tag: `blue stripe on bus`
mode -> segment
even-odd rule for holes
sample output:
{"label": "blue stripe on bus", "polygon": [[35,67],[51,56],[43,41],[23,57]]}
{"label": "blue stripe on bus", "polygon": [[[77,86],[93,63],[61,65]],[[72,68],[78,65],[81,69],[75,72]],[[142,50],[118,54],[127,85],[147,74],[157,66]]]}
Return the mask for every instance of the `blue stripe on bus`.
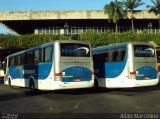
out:
{"label": "blue stripe on bus", "polygon": [[27,79],[31,76],[32,76],[36,79],[42,80],[46,79],[49,75],[51,71],[52,66],[52,62],[44,62],[46,63],[41,63],[37,65],[30,65],[14,66],[10,66],[9,69],[10,75],[12,79],[19,79],[17,78]]}
{"label": "blue stripe on bus", "polygon": [[106,71],[105,74],[106,72],[105,76],[108,78],[115,78],[119,76],[123,71],[126,65],[126,62],[116,62],[114,63],[106,63],[105,66]]}
{"label": "blue stripe on bus", "polygon": [[75,82],[79,80],[80,81],[90,81],[92,78],[92,74],[91,76],[92,72],[92,71],[84,67],[79,66],[75,66],[73,67],[67,68],[61,71],[62,75],[62,82]]}
{"label": "blue stripe on bus", "polygon": [[99,70],[97,73],[96,70],[95,71],[96,75],[100,78],[116,78],[117,77],[123,72],[127,62],[115,62],[111,63],[100,63],[95,66],[96,67],[94,68]]}
{"label": "blue stripe on bus", "polygon": [[136,80],[145,80],[145,78],[154,79],[158,78],[157,77],[157,73],[156,69],[150,66],[145,66],[143,67],[142,67],[136,70],[137,72],[138,70],[138,75],[140,76],[136,76]]}

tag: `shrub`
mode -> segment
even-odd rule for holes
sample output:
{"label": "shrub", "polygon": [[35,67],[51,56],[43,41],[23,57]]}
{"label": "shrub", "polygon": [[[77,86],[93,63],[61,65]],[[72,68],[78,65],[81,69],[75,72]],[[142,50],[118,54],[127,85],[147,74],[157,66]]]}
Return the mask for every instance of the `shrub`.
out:
{"label": "shrub", "polygon": [[112,33],[107,31],[102,33],[94,33],[93,31],[89,31],[89,32],[72,35],[62,35],[64,34],[58,35],[39,35],[33,34],[23,35],[19,36],[10,34],[0,34],[0,47],[9,48],[27,48],[49,42],[57,40],[78,40],[90,42],[93,48],[94,47],[99,46],[112,44],[113,43],[132,42],[138,41],[139,42],[146,42],[153,41],[159,45],[160,45],[160,33],[153,34],[149,34],[145,31],[144,31],[141,33],[132,32],[132,31],[125,32],[118,34]]}

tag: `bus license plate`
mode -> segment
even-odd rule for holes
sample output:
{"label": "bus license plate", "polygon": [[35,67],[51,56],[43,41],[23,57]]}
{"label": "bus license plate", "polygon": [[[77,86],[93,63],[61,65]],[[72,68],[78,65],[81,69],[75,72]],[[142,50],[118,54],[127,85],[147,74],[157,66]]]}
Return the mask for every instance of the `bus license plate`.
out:
{"label": "bus license plate", "polygon": [[75,82],[80,82],[80,79],[74,79]]}
{"label": "bus license plate", "polygon": [[145,80],[150,80],[150,78],[149,77],[145,77]]}

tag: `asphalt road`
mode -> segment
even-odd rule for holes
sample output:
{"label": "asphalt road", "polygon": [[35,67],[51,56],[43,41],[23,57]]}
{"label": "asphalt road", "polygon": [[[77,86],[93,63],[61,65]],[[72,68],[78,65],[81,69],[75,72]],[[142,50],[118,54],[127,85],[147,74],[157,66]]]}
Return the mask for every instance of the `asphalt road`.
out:
{"label": "asphalt road", "polygon": [[146,116],[150,117],[151,115],[156,118],[160,118],[160,86],[146,87],[141,88],[123,89],[114,89],[110,90],[96,91],[96,92],[91,89],[66,90],[60,91],[38,91],[34,94],[30,93],[29,89],[16,87],[15,89],[11,89],[10,87],[0,83],[0,114],[1,112],[0,118],[11,117],[15,119],[20,118],[53,118],[58,117],[63,118],[90,118],[88,117],[95,118],[124,118],[128,117],[133,118],[142,116],[143,118]]}

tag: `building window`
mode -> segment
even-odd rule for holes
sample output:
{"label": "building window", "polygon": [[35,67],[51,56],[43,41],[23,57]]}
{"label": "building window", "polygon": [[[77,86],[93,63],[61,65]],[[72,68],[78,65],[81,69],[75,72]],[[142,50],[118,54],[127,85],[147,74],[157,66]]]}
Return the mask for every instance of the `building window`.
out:
{"label": "building window", "polygon": [[95,27],[79,27],[73,26],[69,29],[71,29],[71,35],[74,34],[84,33],[90,31],[94,32],[95,33],[100,33],[104,32],[106,28],[104,27],[97,27],[99,26]]}
{"label": "building window", "polygon": [[[84,27],[76,26],[72,26],[70,27],[64,28],[63,31],[64,29],[64,34],[68,34],[73,35],[74,34],[85,33],[89,31],[91,31],[95,33],[100,33],[104,32],[107,28],[106,27],[102,27],[96,26],[97,27],[91,26],[93,27],[87,26],[82,26]],[[39,35],[40,34],[60,34],[60,29],[62,28],[58,27],[45,27],[37,29]]]}
{"label": "building window", "polygon": [[60,34],[60,27],[46,27],[42,28],[39,28],[38,30],[38,34]]}

